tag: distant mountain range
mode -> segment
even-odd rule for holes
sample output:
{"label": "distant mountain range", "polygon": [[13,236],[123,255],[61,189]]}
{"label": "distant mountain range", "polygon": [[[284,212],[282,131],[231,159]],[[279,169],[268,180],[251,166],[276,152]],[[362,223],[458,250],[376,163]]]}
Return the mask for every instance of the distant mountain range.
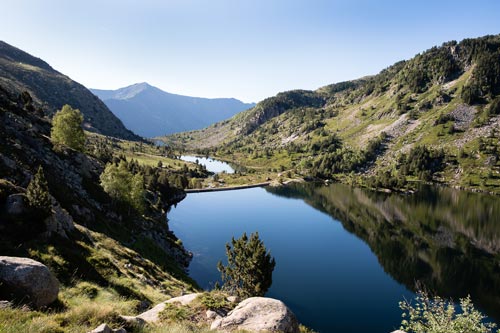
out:
{"label": "distant mountain range", "polygon": [[80,109],[84,117],[84,127],[88,130],[115,137],[134,140],[140,139],[137,135],[126,129],[122,122],[112,113],[104,103],[90,92],[87,88],[55,70],[46,62],[0,40],[0,88],[12,94],[17,96],[26,91],[30,94],[38,108],[42,109],[44,113],[50,117],[65,104],[69,104],[74,108]]}
{"label": "distant mountain range", "polygon": [[232,117],[237,113],[253,107],[256,104],[245,103],[233,98],[219,98],[211,99],[185,96],[168,93],[146,83],[140,83],[115,90],[108,90],[90,89],[94,94],[99,97],[128,128],[145,137],[152,137],[203,128],[212,124]]}

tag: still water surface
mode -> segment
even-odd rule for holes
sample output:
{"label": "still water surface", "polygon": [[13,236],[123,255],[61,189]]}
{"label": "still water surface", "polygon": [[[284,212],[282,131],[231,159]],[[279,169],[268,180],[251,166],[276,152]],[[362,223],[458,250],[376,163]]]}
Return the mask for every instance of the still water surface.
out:
{"label": "still water surface", "polygon": [[225,162],[213,159],[209,157],[203,157],[184,155],[180,157],[181,160],[194,163],[198,162],[201,165],[205,165],[206,169],[211,172],[218,173],[224,172],[227,173],[234,173],[234,170],[232,166]]}
{"label": "still water surface", "polygon": [[442,296],[458,298],[471,294],[474,302],[491,316],[500,318],[500,201],[498,197],[454,191],[450,189],[424,188],[418,194],[411,196],[381,194],[336,184],[328,186],[313,184],[294,184],[280,188],[258,188],[236,191],[190,194],[168,214],[170,227],[194,255],[189,274],[204,288],[211,288],[220,277],[215,264],[225,258],[225,243],[245,232],[250,233],[257,231],[276,260],[272,286],[267,295],[284,301],[294,312],[302,323],[320,332],[390,332],[398,327],[401,319],[397,302],[414,296],[415,282],[419,281]]}

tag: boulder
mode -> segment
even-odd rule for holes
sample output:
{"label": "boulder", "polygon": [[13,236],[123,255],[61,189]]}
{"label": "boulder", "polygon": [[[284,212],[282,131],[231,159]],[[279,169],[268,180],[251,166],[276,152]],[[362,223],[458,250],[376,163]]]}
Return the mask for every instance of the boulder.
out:
{"label": "boulder", "polygon": [[26,212],[27,208],[27,199],[25,195],[23,194],[12,194],[7,197],[5,204],[5,207],[7,214],[14,215],[20,215]]}
{"label": "boulder", "polygon": [[211,310],[207,310],[206,313],[207,320],[208,319],[216,319],[218,315],[217,312]]}
{"label": "boulder", "polygon": [[45,265],[37,261],[27,258],[0,256],[0,299],[28,304],[38,308],[48,305],[56,300],[59,292],[59,283],[54,276]]}
{"label": "boulder", "polygon": [[299,324],[294,314],[288,309],[284,303],[276,299],[260,297],[253,297],[245,300],[240,303],[225,317],[216,319],[211,325],[211,329],[225,330],[246,330],[254,332],[259,332],[263,331],[270,332],[299,333]]}
{"label": "boulder", "polygon": [[107,324],[103,323],[95,329],[91,331],[87,332],[90,333],[127,333],[127,331],[125,329],[121,328],[114,330],[110,328]]}
{"label": "boulder", "polygon": [[172,298],[164,302],[160,303],[151,309],[135,317],[127,317],[127,321],[131,321],[135,318],[143,321],[149,323],[156,323],[159,319],[159,313],[165,309],[165,303],[177,303],[183,305],[188,305],[200,295],[200,293],[193,293],[178,297]]}
{"label": "boulder", "polygon": [[69,213],[59,205],[59,203],[54,199],[52,199],[52,204],[53,210],[51,215],[44,221],[46,226],[46,236],[49,237],[54,233],[60,235],[61,237],[68,238],[68,233],[74,230],[74,224],[73,219]]}

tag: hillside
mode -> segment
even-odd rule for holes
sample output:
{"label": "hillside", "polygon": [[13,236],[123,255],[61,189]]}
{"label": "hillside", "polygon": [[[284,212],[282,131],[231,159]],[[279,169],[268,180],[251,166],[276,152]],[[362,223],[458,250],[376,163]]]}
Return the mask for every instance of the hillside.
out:
{"label": "hillside", "polygon": [[[46,117],[40,117],[31,104],[18,103],[18,96],[12,95],[0,86],[0,253],[4,256],[28,257],[40,261],[49,267],[62,285],[56,304],[41,312],[4,308],[0,313],[0,332],[86,332],[105,321],[122,325],[117,314],[136,314],[153,304],[197,288],[184,271],[190,260],[190,255],[167,226],[165,214],[169,206],[183,199],[184,193],[173,185],[182,173],[167,166],[163,168],[144,167],[128,159],[128,169],[145,174],[145,211],[140,213],[123,202],[114,200],[100,185],[100,176],[111,156],[96,153],[107,143],[119,154],[118,140],[95,135],[88,141],[93,142],[88,148],[96,156],[91,156],[64,147],[55,149],[49,139],[51,126]],[[28,186],[41,166],[48,186],[49,206],[39,207],[32,203]],[[113,161],[126,165],[123,158],[115,155]],[[7,292],[0,283],[0,300]]]}
{"label": "hillside", "polygon": [[115,137],[136,140],[140,138],[124,127],[123,123],[108,109],[104,103],[91,93],[88,89],[55,70],[48,64],[42,60],[31,55],[4,42],[0,41],[0,83],[4,89],[16,96],[27,90],[35,103],[35,107],[40,109],[50,117],[65,104],[69,104],[73,107],[79,109],[84,116],[84,125],[87,130],[96,132]]}
{"label": "hillside", "polygon": [[237,162],[258,171],[271,171],[288,170],[302,176],[311,176],[328,179],[335,178],[364,184],[370,187],[401,188],[408,181],[420,180],[438,182],[456,186],[499,192],[500,182],[500,167],[498,161],[500,153],[499,135],[500,115],[500,35],[458,41],[452,41],[418,54],[411,60],[398,62],[376,75],[323,87],[315,91],[298,90],[285,92],[264,100],[251,109],[205,129],[169,136],[165,141],[183,148]]}
{"label": "hillside", "polygon": [[145,137],[152,137],[179,132],[203,128],[219,121],[227,119],[244,110],[251,108],[255,104],[247,104],[232,98],[219,98],[211,99],[185,96],[168,93],[146,83],[140,83],[115,90],[106,90],[90,89],[94,94],[99,97],[126,126],[135,132]]}

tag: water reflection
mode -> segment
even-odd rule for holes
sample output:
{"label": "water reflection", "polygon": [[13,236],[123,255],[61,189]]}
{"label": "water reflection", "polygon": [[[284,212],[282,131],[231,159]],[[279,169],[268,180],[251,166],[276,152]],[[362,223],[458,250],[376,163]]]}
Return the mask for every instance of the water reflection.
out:
{"label": "water reflection", "polygon": [[345,229],[364,240],[375,254],[385,271],[409,289],[414,290],[417,280],[430,290],[440,295],[456,299],[470,294],[475,303],[498,322],[500,318],[500,198],[492,196],[443,188],[423,187],[417,194],[409,196],[379,193],[337,184],[327,186],[315,184],[293,184],[287,187],[268,188],[267,191],[280,196],[300,199],[340,221]]}
{"label": "water reflection", "polygon": [[231,173],[236,172],[232,165],[228,164],[228,163],[216,160],[209,157],[183,155],[180,158],[181,160],[194,163],[197,163],[205,166],[208,171],[216,173],[222,173],[220,172]]}

